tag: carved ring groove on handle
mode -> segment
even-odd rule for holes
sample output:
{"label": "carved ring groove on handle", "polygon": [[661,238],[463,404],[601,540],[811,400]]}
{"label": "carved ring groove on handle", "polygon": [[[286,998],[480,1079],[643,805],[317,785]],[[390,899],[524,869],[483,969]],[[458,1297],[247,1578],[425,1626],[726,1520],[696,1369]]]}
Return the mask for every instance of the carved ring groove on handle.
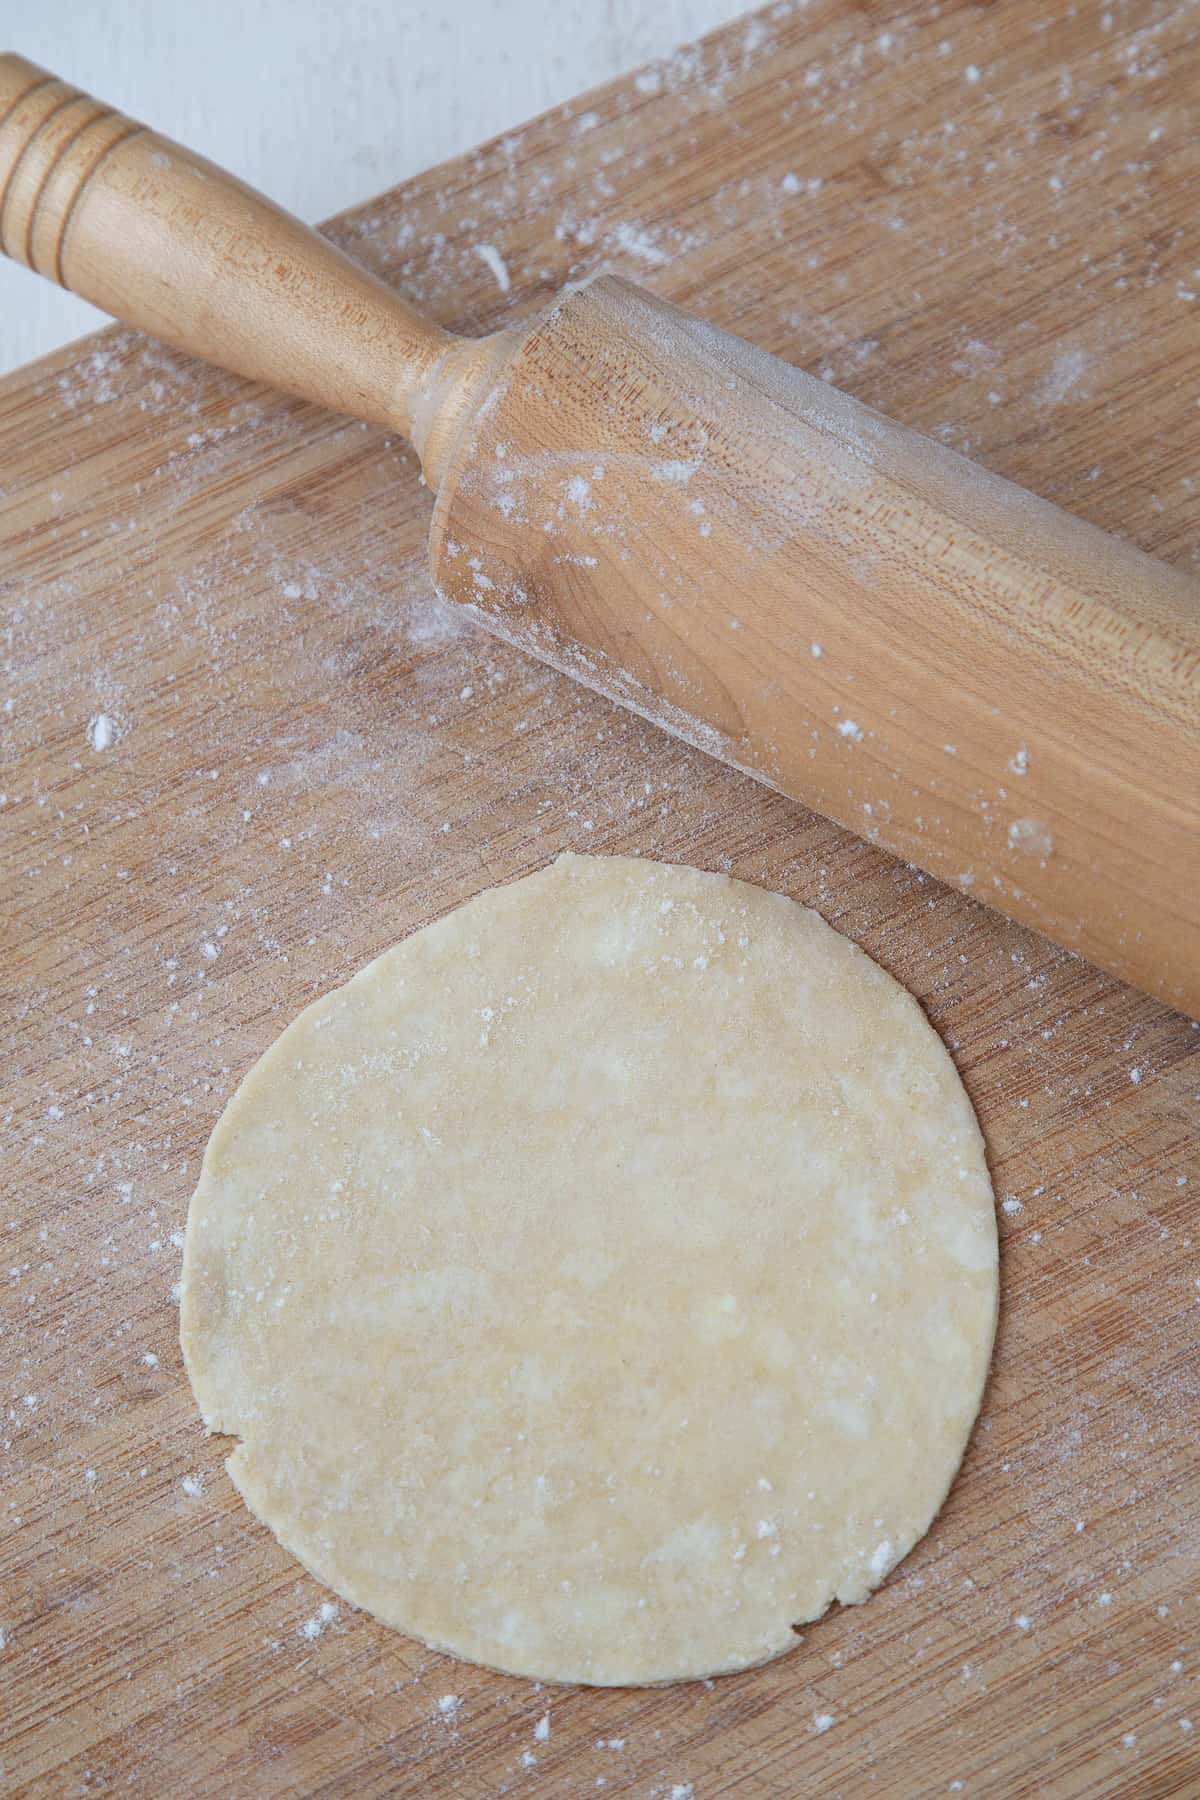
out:
{"label": "carved ring groove on handle", "polygon": [[[74,88],[48,77],[32,82],[0,119],[0,247],[9,256],[64,286],[63,250],[72,215],[96,173],[112,151],[145,129]],[[15,147],[4,143],[22,109],[32,103],[35,111],[27,135]]]}

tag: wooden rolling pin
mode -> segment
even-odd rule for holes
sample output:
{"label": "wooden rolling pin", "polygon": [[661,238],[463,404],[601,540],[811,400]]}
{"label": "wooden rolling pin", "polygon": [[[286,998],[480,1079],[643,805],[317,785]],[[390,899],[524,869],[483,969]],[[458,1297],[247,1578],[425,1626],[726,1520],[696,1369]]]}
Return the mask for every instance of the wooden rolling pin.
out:
{"label": "wooden rolling pin", "polygon": [[0,58],[0,242],[8,254],[182,351],[409,436],[435,493],[430,552],[438,591],[471,607],[499,635],[1173,1004],[1200,1017],[1200,596],[1183,576],[785,364],[611,276],[567,292],[539,316],[480,340],[453,338],[328,243],[232,177],[13,56]]}

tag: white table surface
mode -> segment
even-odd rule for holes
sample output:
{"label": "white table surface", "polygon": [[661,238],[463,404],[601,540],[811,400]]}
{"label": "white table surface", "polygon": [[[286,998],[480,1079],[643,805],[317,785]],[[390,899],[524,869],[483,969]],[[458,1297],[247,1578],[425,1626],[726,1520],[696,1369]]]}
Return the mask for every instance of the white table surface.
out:
{"label": "white table surface", "polygon": [[[0,0],[0,47],[17,51],[76,85],[223,164],[307,220],[319,220],[618,74],[662,55],[747,10],[747,0],[441,0],[206,0],[126,0],[99,8],[93,0]],[[17,366],[101,325],[103,314],[14,264],[0,258],[0,370]]]}

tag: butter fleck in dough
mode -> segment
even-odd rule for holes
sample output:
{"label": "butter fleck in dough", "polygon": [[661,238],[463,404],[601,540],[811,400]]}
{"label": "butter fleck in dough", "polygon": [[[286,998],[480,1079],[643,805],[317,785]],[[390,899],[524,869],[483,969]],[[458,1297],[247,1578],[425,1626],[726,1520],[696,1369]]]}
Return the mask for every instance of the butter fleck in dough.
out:
{"label": "butter fleck in dough", "polygon": [[651,1683],[734,1671],[781,1654],[832,1601],[861,1602],[928,1529],[957,1469],[984,1385],[997,1311],[997,1251],[993,1201],[979,1128],[950,1058],[911,997],[866,955],[797,903],[719,875],[632,859],[565,856],[535,875],[486,893],[413,935],[302,1013],[248,1075],[213,1133],[188,1220],[181,1339],[205,1425],[239,1437],[227,1469],[250,1507],[312,1572],[347,1600],[435,1647],[524,1676],[599,1684]]}

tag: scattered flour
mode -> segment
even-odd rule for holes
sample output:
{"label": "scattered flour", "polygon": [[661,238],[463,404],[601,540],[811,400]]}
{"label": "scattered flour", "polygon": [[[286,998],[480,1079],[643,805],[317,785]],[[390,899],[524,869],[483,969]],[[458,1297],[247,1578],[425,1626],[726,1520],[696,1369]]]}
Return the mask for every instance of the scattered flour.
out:
{"label": "scattered flour", "polygon": [[1034,388],[1033,397],[1035,404],[1041,407],[1058,406],[1071,397],[1088,372],[1089,358],[1084,351],[1077,349],[1063,352],[1056,357],[1050,371]]}
{"label": "scattered flour", "polygon": [[511,286],[510,276],[505,260],[495,245],[490,243],[477,243],[474,247],[474,252],[487,266],[502,293],[508,293]]}
{"label": "scattered flour", "polygon": [[613,240],[620,249],[637,259],[651,266],[661,266],[667,262],[667,255],[659,246],[651,233],[636,225],[623,221],[613,231]]}
{"label": "scattered flour", "polygon": [[1008,827],[1008,840],[1010,848],[1031,854],[1042,859],[1050,858],[1054,850],[1054,838],[1049,826],[1042,821],[1030,818],[1014,820]]}
{"label": "scattered flour", "polygon": [[338,1619],[338,1608],[334,1603],[324,1602],[316,1614],[303,1622],[299,1629],[301,1634],[307,1641],[314,1641],[320,1637],[326,1627]]}
{"label": "scattered flour", "polygon": [[88,735],[93,751],[102,752],[110,748],[116,740],[116,730],[112,717],[103,711],[91,720],[88,727]]}

